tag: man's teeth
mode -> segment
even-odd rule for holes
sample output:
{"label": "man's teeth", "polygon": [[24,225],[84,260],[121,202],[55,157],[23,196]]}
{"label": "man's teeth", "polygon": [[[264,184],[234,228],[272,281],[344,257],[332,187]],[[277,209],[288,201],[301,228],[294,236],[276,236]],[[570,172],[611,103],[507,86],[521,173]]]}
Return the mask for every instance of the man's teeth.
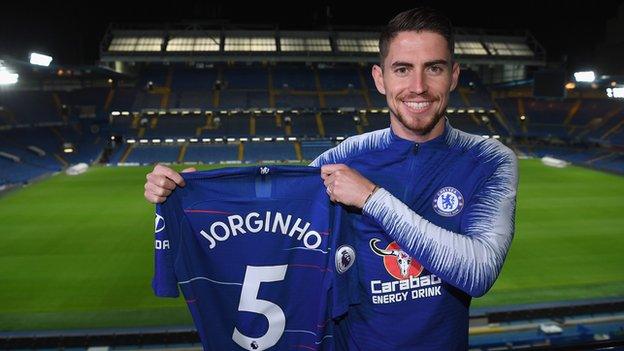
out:
{"label": "man's teeth", "polygon": [[405,104],[411,108],[416,110],[420,110],[428,108],[431,104],[431,102],[414,102],[404,101]]}

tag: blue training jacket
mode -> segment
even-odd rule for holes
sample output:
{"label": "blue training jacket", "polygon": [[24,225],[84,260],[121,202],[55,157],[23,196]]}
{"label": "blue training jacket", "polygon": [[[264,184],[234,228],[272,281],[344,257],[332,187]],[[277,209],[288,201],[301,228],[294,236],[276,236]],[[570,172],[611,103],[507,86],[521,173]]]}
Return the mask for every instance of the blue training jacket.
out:
{"label": "blue training jacket", "polygon": [[469,134],[453,128],[446,119],[444,134],[425,143],[417,143],[400,138],[389,128],[351,137],[318,157],[310,165],[319,167],[325,164],[344,163],[381,187],[367,202],[361,213],[353,213],[347,217],[356,233],[355,248],[358,258],[359,304],[351,307],[345,320],[341,323],[338,341],[346,350],[463,350],[468,348],[468,323],[471,298],[482,296],[491,288],[499,274],[513,237],[517,182],[517,160],[514,153],[497,140]]}

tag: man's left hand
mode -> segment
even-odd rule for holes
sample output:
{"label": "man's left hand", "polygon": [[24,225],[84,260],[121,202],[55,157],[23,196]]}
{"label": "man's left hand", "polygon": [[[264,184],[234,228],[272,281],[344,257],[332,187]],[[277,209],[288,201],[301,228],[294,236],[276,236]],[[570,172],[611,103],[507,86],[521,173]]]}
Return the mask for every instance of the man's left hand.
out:
{"label": "man's left hand", "polygon": [[375,184],[371,182],[355,170],[343,164],[329,164],[321,166],[321,176],[327,189],[327,193],[332,201],[341,203],[348,206],[352,206],[362,209],[366,201],[375,188]]}

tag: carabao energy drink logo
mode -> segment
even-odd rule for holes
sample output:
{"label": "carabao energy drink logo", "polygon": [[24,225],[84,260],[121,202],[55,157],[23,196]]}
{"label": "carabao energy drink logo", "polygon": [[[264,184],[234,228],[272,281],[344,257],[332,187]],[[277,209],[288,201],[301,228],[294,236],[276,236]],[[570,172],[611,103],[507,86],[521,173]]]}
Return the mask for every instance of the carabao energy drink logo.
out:
{"label": "carabao energy drink logo", "polygon": [[392,242],[382,249],[377,246],[381,239],[372,238],[369,243],[372,251],[383,258],[385,268],[389,274],[399,281],[410,277],[411,276],[417,277],[422,273],[423,269],[422,265],[417,261],[412,258],[400,248],[396,242]]}

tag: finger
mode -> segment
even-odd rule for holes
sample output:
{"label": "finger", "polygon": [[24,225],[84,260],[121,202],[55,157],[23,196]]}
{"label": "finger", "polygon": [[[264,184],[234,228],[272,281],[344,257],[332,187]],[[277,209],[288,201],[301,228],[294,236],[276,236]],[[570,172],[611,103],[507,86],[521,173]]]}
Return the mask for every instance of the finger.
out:
{"label": "finger", "polygon": [[331,175],[331,174],[335,168],[334,166],[337,166],[334,164],[326,164],[321,167],[321,176],[324,177]]}
{"label": "finger", "polygon": [[150,193],[146,190],[144,193],[144,196],[148,202],[155,204],[164,202],[167,199],[164,197],[160,197]]}
{"label": "finger", "polygon": [[191,167],[187,168],[183,170],[182,169],[182,173],[195,172],[197,171],[195,167]]}
{"label": "finger", "polygon": [[326,164],[321,167],[321,172],[330,174],[336,172],[334,171],[347,169],[349,167],[344,164]]}
{"label": "finger", "polygon": [[326,187],[334,183],[336,179],[335,174],[333,174],[324,179],[324,184]]}
{"label": "finger", "polygon": [[178,185],[182,187],[185,186],[185,182],[181,175],[170,168],[159,164],[157,165],[156,165],[154,169],[154,173],[162,174],[163,175],[170,179]]}
{"label": "finger", "polygon": [[331,173],[331,165],[328,164],[326,165],[321,166],[321,175],[322,177],[326,177],[330,175]]}
{"label": "finger", "polygon": [[170,190],[171,190],[175,189],[176,185],[171,179],[169,179],[163,175],[152,174],[148,176],[148,183],[155,185],[157,187],[164,188]]}
{"label": "finger", "polygon": [[162,197],[168,197],[172,192],[171,190],[153,185],[155,184],[148,183],[146,186],[146,190],[151,193],[157,196]]}
{"label": "finger", "polygon": [[162,188],[166,189],[171,190],[175,189],[176,185],[173,181],[167,178],[162,177],[156,185],[157,185]]}

